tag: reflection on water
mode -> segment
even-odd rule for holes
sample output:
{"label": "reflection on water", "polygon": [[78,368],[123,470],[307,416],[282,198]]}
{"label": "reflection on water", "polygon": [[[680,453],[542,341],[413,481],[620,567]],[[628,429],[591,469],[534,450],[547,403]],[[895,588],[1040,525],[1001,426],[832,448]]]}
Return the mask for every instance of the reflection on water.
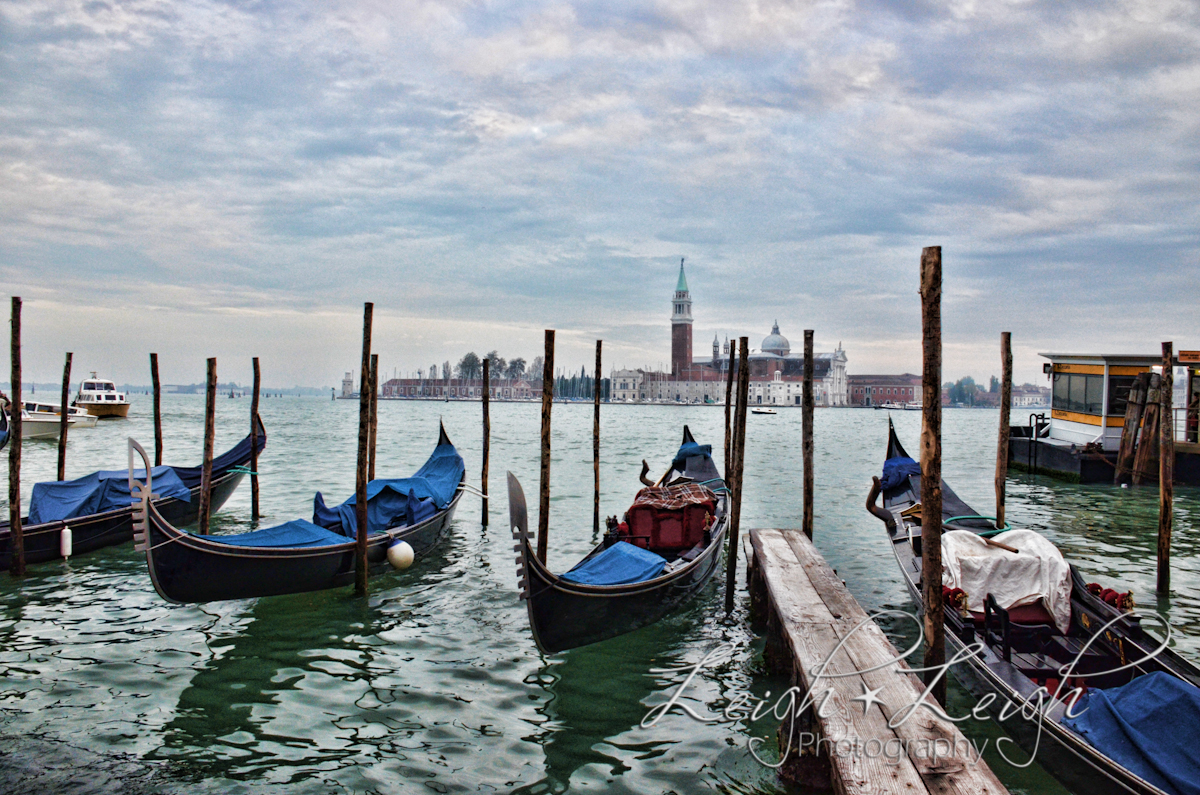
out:
{"label": "reflection on water", "polygon": [[[406,572],[375,578],[366,601],[347,590],[198,606],[167,605],[152,591],[143,559],[126,546],[60,564],[37,566],[20,584],[0,575],[0,791],[158,792],[557,792],[587,789],[621,792],[778,792],[775,776],[748,757],[748,737],[774,738],[773,720],[726,722],[719,714],[740,693],[763,699],[787,685],[761,671],[761,641],[747,629],[744,603],[727,619],[720,576],[687,608],[652,627],[595,646],[545,658],[536,651],[519,600],[503,490],[503,470],[512,469],[532,494],[538,484],[538,404],[493,404],[491,528],[479,525],[479,501],[464,497],[448,543]],[[880,524],[861,508],[871,475],[878,472],[887,435],[884,411],[822,410],[816,414],[816,544],[868,611],[892,607],[911,610]],[[1009,481],[1009,521],[1045,531],[1091,579],[1134,591],[1142,605],[1153,606],[1157,491],[1078,486],[1020,474]],[[262,401],[269,442],[260,465],[265,522],[309,516],[314,490],[339,501],[353,492],[357,410],[354,402],[288,398]],[[611,406],[603,410],[602,512],[622,513],[636,490],[642,457],[656,470],[666,467],[687,421],[701,444],[723,440],[722,408]],[[550,565],[565,570],[591,548],[591,405],[555,406]],[[799,411],[749,418],[743,526],[796,527],[800,505]],[[408,475],[423,462],[435,443],[439,415],[467,461],[468,476],[477,483],[481,442],[478,404],[382,402],[378,460],[384,476]],[[958,493],[986,514],[991,512],[996,414],[986,411],[945,412],[945,474]],[[1178,489],[1172,599],[1164,604],[1183,654],[1200,658],[1195,540],[1197,491]],[[123,466],[126,435],[153,442],[145,397],[125,420],[72,434],[67,474]],[[195,464],[201,447],[203,399],[170,395],[164,399],[167,462]],[[683,684],[691,667],[721,643],[731,650],[692,680],[681,702],[714,722],[700,723],[677,709],[643,730],[642,718]],[[246,433],[248,400],[218,401],[218,450]],[[56,446],[31,444],[24,449],[25,498],[33,481],[53,476]],[[1002,779],[1016,791],[1059,791],[1037,767],[1019,772],[991,759]],[[249,520],[249,489],[245,484],[215,518],[218,528],[239,529]],[[894,417],[903,440],[915,449],[920,423],[916,411]],[[970,737],[994,742],[999,730],[987,724],[967,728]],[[900,640],[914,630],[890,623],[887,630]],[[951,687],[952,705],[966,706],[964,693]]]}

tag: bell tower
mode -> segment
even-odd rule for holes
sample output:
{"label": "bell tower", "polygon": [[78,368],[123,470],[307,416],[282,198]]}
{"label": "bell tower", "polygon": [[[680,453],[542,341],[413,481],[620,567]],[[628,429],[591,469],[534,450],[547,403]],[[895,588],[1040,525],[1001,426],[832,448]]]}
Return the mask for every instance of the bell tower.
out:
{"label": "bell tower", "polygon": [[693,321],[691,309],[692,303],[684,272],[684,259],[681,258],[680,271],[673,297],[672,328],[672,374],[677,377],[681,377],[686,369],[690,368],[692,361],[692,327]]}

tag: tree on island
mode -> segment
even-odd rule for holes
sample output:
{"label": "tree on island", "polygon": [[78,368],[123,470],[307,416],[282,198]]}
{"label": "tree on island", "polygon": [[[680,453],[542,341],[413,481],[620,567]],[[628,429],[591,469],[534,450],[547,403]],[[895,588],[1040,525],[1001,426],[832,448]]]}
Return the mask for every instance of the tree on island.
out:
{"label": "tree on island", "polygon": [[480,358],[473,352],[468,352],[458,364],[456,369],[459,378],[468,380],[477,378],[481,376],[482,368],[482,364]]}
{"label": "tree on island", "polygon": [[534,357],[528,368],[527,372],[530,378],[536,381],[541,381],[543,375],[544,365],[544,359],[541,355]]}
{"label": "tree on island", "polygon": [[489,378],[500,378],[504,375],[507,365],[505,359],[499,356],[498,351],[494,350],[487,354],[485,358],[489,364]]}
{"label": "tree on island", "polygon": [[990,379],[988,393],[996,393],[1000,391],[1000,383],[998,378],[993,375]]}
{"label": "tree on island", "polygon": [[515,380],[522,378],[526,372],[526,361],[522,358],[518,357],[511,360],[507,363],[507,368],[505,372],[506,377],[510,379]]}
{"label": "tree on island", "polygon": [[972,377],[968,376],[959,380],[949,387],[949,398],[952,404],[974,405],[975,401],[975,395],[978,388]]}

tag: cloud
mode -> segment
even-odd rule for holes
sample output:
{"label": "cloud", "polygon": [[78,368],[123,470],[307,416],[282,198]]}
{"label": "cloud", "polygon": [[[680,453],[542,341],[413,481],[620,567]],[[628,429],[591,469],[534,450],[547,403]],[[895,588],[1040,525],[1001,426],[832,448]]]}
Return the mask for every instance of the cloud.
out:
{"label": "cloud", "polygon": [[[149,312],[162,329],[186,337],[218,324],[233,356],[250,340],[294,382],[331,383],[357,356],[353,332],[328,334],[329,323],[353,327],[363,300],[373,300],[408,342],[390,365],[410,370],[477,348],[532,357],[540,344],[537,328],[558,327],[561,340],[602,334],[625,365],[654,364],[669,356],[669,298],[679,257],[687,256],[701,349],[714,332],[760,340],[776,317],[791,336],[815,327],[819,346],[845,343],[852,372],[915,370],[920,364],[916,270],[922,245],[945,246],[947,373],[991,374],[999,330],[1016,334],[1018,379],[1040,373],[1036,349],[1155,349],[1159,339],[1195,340],[1200,214],[1200,12],[1188,2],[733,2],[522,2],[126,3],[0,2],[0,276],[53,333],[29,338],[30,367],[54,371],[64,348],[82,346],[91,313],[101,312],[118,348],[113,377],[136,380],[145,357],[125,352]],[[329,349],[303,357],[274,328]]]}

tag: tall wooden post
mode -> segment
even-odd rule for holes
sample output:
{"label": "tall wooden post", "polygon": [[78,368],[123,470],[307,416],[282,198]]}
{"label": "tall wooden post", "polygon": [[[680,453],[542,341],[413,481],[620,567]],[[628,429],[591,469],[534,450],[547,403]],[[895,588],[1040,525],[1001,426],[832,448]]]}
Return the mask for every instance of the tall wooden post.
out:
{"label": "tall wooden post", "polygon": [[359,425],[356,474],[356,548],[355,552],[356,572],[355,594],[365,596],[368,591],[368,565],[367,556],[368,518],[367,492],[368,476],[368,453],[370,426],[371,350],[373,303],[364,302],[364,311],[362,352],[360,367],[360,388]]}
{"label": "tall wooden post", "polygon": [[252,357],[253,375],[252,398],[250,413],[251,437],[251,485],[252,507],[252,521],[257,522],[260,517],[260,498],[258,472],[259,417],[258,413],[261,377],[259,359],[258,357]]}
{"label": "tall wooden post", "polygon": [[[941,321],[942,265],[940,245],[923,249],[921,261],[920,292],[922,300],[923,372],[923,420],[921,438],[921,462],[922,478],[921,501],[922,597],[924,608],[924,667],[928,669],[940,667],[945,662],[944,609],[941,587],[942,581],[941,537],[942,529],[941,418]],[[931,690],[940,705],[946,704],[946,682],[944,673]],[[923,677],[928,685],[940,674],[938,670],[927,670]]]}
{"label": "tall wooden post", "polygon": [[25,572],[25,558],[23,529],[21,521],[20,475],[22,440],[22,412],[23,402],[21,384],[22,375],[21,358],[21,317],[22,299],[14,295],[11,300],[11,382],[12,390],[9,427],[10,436],[9,447],[9,512],[11,543],[10,550],[10,572],[12,576],[23,576]]}
{"label": "tall wooden post", "polygon": [[810,540],[813,536],[814,482],[814,446],[813,442],[814,400],[813,389],[814,371],[813,330],[804,330],[804,364],[802,394],[802,446],[803,468],[803,509],[802,530]]}
{"label": "tall wooden post", "polygon": [[546,330],[542,390],[541,435],[541,474],[539,500],[539,528],[537,542],[537,554],[540,561],[544,563],[547,556],[550,494],[551,414],[554,386],[554,352],[555,330]]}
{"label": "tall wooden post", "polygon": [[[996,529],[1003,529],[1006,525],[1006,483],[1010,438],[1012,373],[1011,332],[1001,332],[1001,355],[1002,373],[1000,407],[1000,418],[995,481],[996,507]],[[1031,439],[1029,444],[1034,444],[1037,440]]]}
{"label": "tall wooden post", "polygon": [[150,353],[150,361],[153,396],[153,411],[155,442],[155,453],[154,466],[162,466],[163,438],[161,416],[161,394],[157,353]]}
{"label": "tall wooden post", "polygon": [[378,375],[378,354],[371,354],[370,361],[370,407],[368,453],[368,482],[375,480],[378,415],[378,394],[379,390]]}
{"label": "tall wooden post", "polygon": [[483,361],[482,406],[483,436],[482,443],[482,465],[481,480],[482,502],[482,515],[481,524],[486,527],[489,523],[488,484],[489,475],[490,433],[490,361],[485,357]]}
{"label": "tall wooden post", "polygon": [[1173,520],[1173,486],[1175,454],[1173,419],[1173,342],[1162,342],[1162,382],[1160,391],[1159,444],[1159,506],[1157,584],[1156,593],[1162,596],[1170,595],[1170,549]]}
{"label": "tall wooden post", "polygon": [[602,340],[596,340],[596,348],[594,389],[593,453],[594,481],[593,534],[598,534],[600,529],[600,420],[601,382]]}
{"label": "tall wooden post", "polygon": [[204,441],[200,501],[199,505],[198,530],[199,534],[206,535],[209,531],[211,503],[212,468],[215,428],[215,406],[217,382],[217,358],[207,358],[207,379]]}
{"label": "tall wooden post", "polygon": [[728,477],[731,471],[732,458],[731,453],[731,403],[733,398],[734,366],[736,359],[736,343],[730,349],[729,355],[728,372],[726,388],[725,411],[724,466],[723,474]]}
{"label": "tall wooden post", "polygon": [[730,517],[727,562],[727,583],[725,609],[727,614],[733,611],[736,581],[742,488],[744,467],[745,435],[746,427],[749,377],[748,346],[748,337],[741,337],[739,341],[739,364],[737,402],[733,431],[734,440],[731,460],[733,484],[729,484],[730,472],[726,472],[726,484],[730,491]]}
{"label": "tall wooden post", "polygon": [[66,352],[61,394],[57,478],[58,482],[65,480],[66,451],[69,419],[69,408],[68,404],[72,361],[73,356],[72,352]]}

